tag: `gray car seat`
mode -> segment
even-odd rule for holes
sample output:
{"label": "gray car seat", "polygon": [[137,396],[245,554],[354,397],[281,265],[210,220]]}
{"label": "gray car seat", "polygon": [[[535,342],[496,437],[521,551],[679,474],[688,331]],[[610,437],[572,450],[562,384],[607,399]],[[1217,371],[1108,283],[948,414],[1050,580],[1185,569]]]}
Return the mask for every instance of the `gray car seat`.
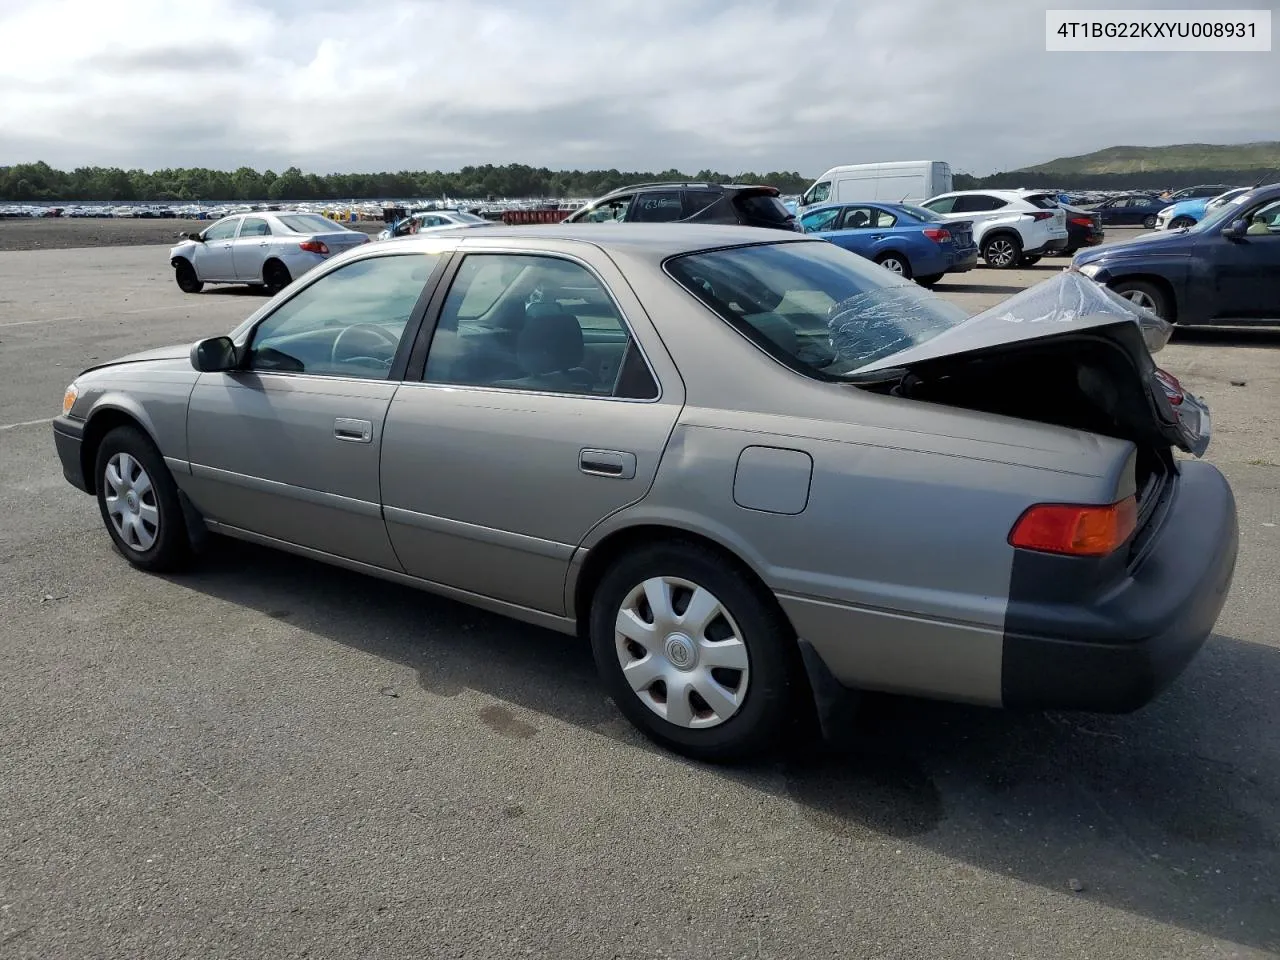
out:
{"label": "gray car seat", "polygon": [[536,314],[528,317],[518,337],[516,359],[524,373],[523,377],[495,382],[493,386],[561,392],[590,393],[596,378],[582,366],[585,350],[582,329],[576,318],[564,312]]}

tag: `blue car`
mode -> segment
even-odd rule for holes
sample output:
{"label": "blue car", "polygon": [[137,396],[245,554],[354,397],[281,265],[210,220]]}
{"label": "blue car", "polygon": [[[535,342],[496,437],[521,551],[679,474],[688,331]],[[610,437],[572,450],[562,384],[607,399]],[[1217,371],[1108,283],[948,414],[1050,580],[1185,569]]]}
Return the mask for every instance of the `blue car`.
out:
{"label": "blue car", "polygon": [[931,286],[948,273],[966,272],[977,266],[978,252],[970,221],[947,220],[923,208],[905,204],[853,202],[820,205],[807,210],[801,220],[804,230],[877,263],[924,286]]}
{"label": "blue car", "polygon": [[1093,248],[1077,254],[1070,267],[1168,321],[1184,325],[1203,324],[1280,323],[1280,182],[1249,190],[1208,212],[1204,219],[1190,228],[1154,233],[1123,242]]}
{"label": "blue car", "polygon": [[1175,202],[1161,210],[1157,217],[1156,229],[1175,229],[1191,226],[1203,219],[1206,213],[1222,205],[1235,197],[1247,192],[1250,188],[1241,187],[1228,190],[1212,198],[1204,197],[1186,199]]}

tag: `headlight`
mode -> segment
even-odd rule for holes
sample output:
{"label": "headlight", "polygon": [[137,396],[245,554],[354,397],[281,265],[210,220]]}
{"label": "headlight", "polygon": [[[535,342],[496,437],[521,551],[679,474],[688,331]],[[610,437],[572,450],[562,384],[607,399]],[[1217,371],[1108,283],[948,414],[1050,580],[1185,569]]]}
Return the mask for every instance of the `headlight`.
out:
{"label": "headlight", "polygon": [[73,382],[65,389],[62,405],[62,412],[64,416],[70,413],[74,406],[79,394],[78,386]]}
{"label": "headlight", "polygon": [[1079,272],[1087,277],[1092,278],[1100,271],[1101,268],[1099,264],[1090,263],[1082,265],[1078,269]]}

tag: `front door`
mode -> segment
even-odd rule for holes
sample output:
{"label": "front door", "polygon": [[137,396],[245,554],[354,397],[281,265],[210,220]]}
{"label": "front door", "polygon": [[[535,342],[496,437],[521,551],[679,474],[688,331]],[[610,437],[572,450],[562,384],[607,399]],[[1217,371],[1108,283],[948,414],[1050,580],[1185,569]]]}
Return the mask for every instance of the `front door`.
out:
{"label": "front door", "polygon": [[[461,261],[441,309],[420,383],[405,383],[393,399],[387,417],[382,480],[384,511],[392,542],[408,574],[551,614],[564,614],[564,586],[570,557],[589,531],[603,519],[646,495],[681,407],[683,389],[676,376],[656,374],[652,361],[670,368],[638,302],[609,258],[584,251],[590,262],[546,254],[470,252]],[[634,330],[648,331],[642,350]]]}
{"label": "front door", "polygon": [[191,395],[188,412],[188,454],[191,462],[190,495],[207,520],[387,569],[399,569],[381,517],[379,475],[386,412],[398,386],[408,350],[400,347],[426,294],[430,275],[441,259],[439,254],[398,253],[358,260],[320,276],[260,321],[243,347],[241,370],[201,374]]}
{"label": "front door", "polygon": [[218,221],[203,232],[203,243],[198,244],[193,252],[194,265],[199,278],[204,281],[218,280],[227,281],[236,279],[233,258],[233,246],[241,218],[236,216]]}
{"label": "front door", "polygon": [[1214,256],[1214,276],[1217,308],[1216,316],[1223,318],[1262,319],[1280,319],[1280,201],[1272,201],[1238,213],[1249,225],[1243,238],[1229,239],[1218,235],[1210,239]]}

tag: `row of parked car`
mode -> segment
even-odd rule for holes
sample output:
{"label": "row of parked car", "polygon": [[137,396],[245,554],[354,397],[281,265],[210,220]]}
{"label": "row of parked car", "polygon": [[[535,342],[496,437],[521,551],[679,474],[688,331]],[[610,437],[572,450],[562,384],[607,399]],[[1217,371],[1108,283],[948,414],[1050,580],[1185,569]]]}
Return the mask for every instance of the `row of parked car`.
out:
{"label": "row of parked car", "polygon": [[[797,216],[782,203],[778,190],[768,186],[696,183],[648,183],[631,185],[593,201],[566,218],[567,223],[725,223],[811,233],[927,287],[948,275],[969,272],[982,260],[991,268],[1008,269],[1032,265],[1047,255],[1074,256],[1074,267],[1165,319],[1186,323],[1280,318],[1280,187],[1234,188],[1213,198],[1188,198],[1188,203],[1204,202],[1189,225],[1172,214],[1161,233],[1100,247],[1106,236],[1101,212],[1064,204],[1057,194],[1030,190],[953,191],[917,203],[843,202],[812,205]],[[275,291],[338,251],[371,240],[367,235],[312,214],[258,212],[229,216],[185,240],[169,254],[181,289],[197,293],[208,282],[251,283]],[[462,211],[436,210],[414,214],[386,228],[377,239],[386,240],[424,232],[491,227],[492,222]]]}

